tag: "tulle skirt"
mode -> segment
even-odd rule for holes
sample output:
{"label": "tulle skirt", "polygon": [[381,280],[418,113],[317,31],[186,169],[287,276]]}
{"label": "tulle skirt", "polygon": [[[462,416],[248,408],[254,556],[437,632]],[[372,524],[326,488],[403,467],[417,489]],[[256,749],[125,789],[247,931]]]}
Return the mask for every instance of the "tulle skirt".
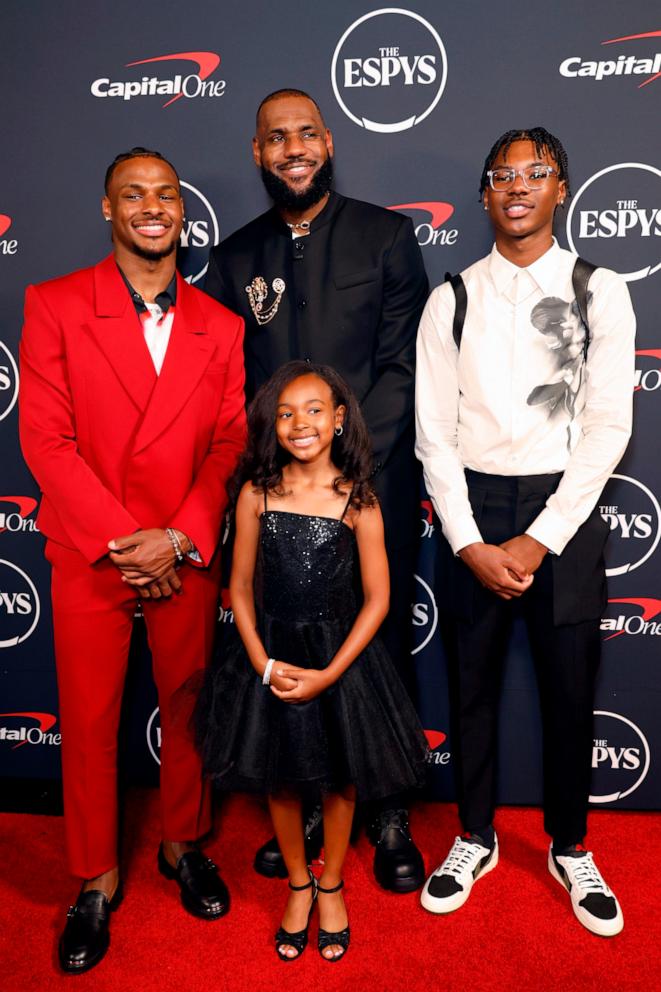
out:
{"label": "tulle skirt", "polygon": [[[283,703],[263,684],[250,663],[236,628],[229,626],[207,675],[194,712],[196,734],[206,773],[223,789],[269,794],[285,789],[313,797],[354,785],[358,801],[383,798],[424,785],[428,747],[417,714],[382,643],[376,637],[331,688],[312,700],[301,704]],[[345,638],[353,620],[286,621],[263,615],[258,626],[269,655],[296,666],[321,669],[330,661]]]}

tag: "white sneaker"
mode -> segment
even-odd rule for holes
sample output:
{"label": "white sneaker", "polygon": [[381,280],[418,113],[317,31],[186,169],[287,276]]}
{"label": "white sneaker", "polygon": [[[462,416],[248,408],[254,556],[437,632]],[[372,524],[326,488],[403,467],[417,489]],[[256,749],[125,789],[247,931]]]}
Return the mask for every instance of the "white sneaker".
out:
{"label": "white sneaker", "polygon": [[581,851],[565,856],[553,856],[552,844],[549,849],[548,866],[551,875],[569,891],[573,910],[580,923],[590,931],[598,935],[607,937],[617,935],[623,928],[623,915],[617,899],[605,882],[595,864],[591,852]]}
{"label": "white sneaker", "polygon": [[490,849],[477,842],[457,837],[446,859],[427,880],[421,895],[421,903],[424,908],[433,913],[440,914],[453,912],[466,902],[470,894],[474,881],[495,868],[498,862],[498,841],[494,834],[494,846]]}

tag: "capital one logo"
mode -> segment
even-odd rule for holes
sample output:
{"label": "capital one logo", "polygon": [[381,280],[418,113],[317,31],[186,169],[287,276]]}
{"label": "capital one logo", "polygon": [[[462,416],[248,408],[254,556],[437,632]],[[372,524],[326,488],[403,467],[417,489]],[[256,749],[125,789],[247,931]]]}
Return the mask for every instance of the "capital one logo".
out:
{"label": "capital one logo", "polygon": [[6,531],[13,532],[38,531],[35,521],[29,518],[38,505],[35,499],[22,496],[0,496],[0,534]]}
{"label": "capital one logo", "polygon": [[607,483],[599,502],[599,511],[605,522],[609,524],[611,533],[606,544],[606,575],[611,576],[621,575],[632,571],[644,564],[654,553],[661,537],[661,508],[655,494],[641,482],[628,476],[614,474]]}
{"label": "capital one logo", "polygon": [[610,803],[631,795],[641,784],[650,770],[650,751],[648,741],[639,727],[631,720],[617,713],[606,711],[595,711],[592,763],[593,775],[589,801],[594,804]]}
{"label": "capital one logo", "polygon": [[414,577],[416,581],[416,601],[412,603],[412,623],[417,637],[421,637],[420,643],[412,649],[411,654],[415,655],[427,645],[435,633],[438,623],[438,610],[435,598],[432,590],[426,581],[416,574]]}
{"label": "capital one logo", "polygon": [[428,539],[431,538],[434,532],[433,515],[433,509],[431,500],[421,500],[421,507],[422,514],[421,518],[422,530],[421,536]]}
{"label": "capital one logo", "polygon": [[209,78],[219,66],[221,59],[217,53],[201,51],[170,54],[134,61],[126,64],[124,68],[129,68],[173,61],[177,63],[193,63],[195,71],[186,73],[180,72],[167,78],[156,75],[144,75],[139,79],[134,78],[124,81],[114,81],[107,77],[102,77],[93,81],[90,88],[92,96],[102,99],[118,98],[127,101],[140,97],[159,96],[169,97],[162,106],[167,107],[183,98],[191,99],[201,97],[211,98],[224,96],[226,88],[226,80],[214,80]]}
{"label": "capital one logo", "polygon": [[219,243],[219,226],[215,212],[209,201],[200,190],[183,179],[180,183],[185,204],[186,217],[182,229],[177,257],[178,266],[187,282],[196,283],[205,275],[208,265],[209,248]]}
{"label": "capital one logo", "polygon": [[146,732],[147,745],[152,756],[156,763],[160,765],[161,736],[160,713],[159,707],[156,707],[149,718],[147,725]]}
{"label": "capital one logo", "polygon": [[0,255],[16,255],[18,248],[18,240],[14,238],[4,238],[12,223],[12,218],[4,214],[0,214]]}
{"label": "capital one logo", "polygon": [[601,42],[602,46],[625,44],[636,42],[646,42],[651,57],[641,57],[640,46],[631,54],[628,48],[624,53],[602,60],[584,60],[579,56],[572,56],[564,60],[559,67],[560,74],[566,77],[573,78],[581,77],[600,82],[611,77],[632,76],[647,76],[638,85],[639,90],[661,77],[661,52],[652,50],[656,47],[652,40],[661,37],[661,31],[656,30],[632,35],[619,37]]}
{"label": "capital one logo", "polygon": [[0,422],[12,411],[18,397],[19,381],[19,375],[16,363],[11,353],[4,343],[0,339]]}
{"label": "capital one logo", "polygon": [[0,559],[0,648],[14,647],[28,639],[38,624],[40,613],[40,602],[36,587],[28,575],[16,565],[8,561]]}
{"label": "capital one logo", "polygon": [[653,636],[661,636],[661,600],[653,598],[629,598],[609,598],[609,611],[612,615],[602,619],[600,629],[608,635],[603,639],[607,641],[624,634],[632,636],[642,635]]}
{"label": "capital one logo", "polygon": [[441,731],[431,730],[425,730],[424,733],[430,749],[427,758],[428,764],[439,765],[446,765],[450,762],[451,754],[449,750],[441,750],[442,746],[447,741],[447,735]]}
{"label": "capital one logo", "polygon": [[57,721],[57,717],[53,714],[38,712],[14,712],[10,713],[0,713],[0,742],[6,742],[11,744],[11,750],[16,750],[26,745],[42,745],[57,746],[61,744],[61,734],[52,732],[53,727]]}
{"label": "capital one logo", "polygon": [[387,209],[411,214],[417,239],[420,247],[443,245],[455,245],[458,235],[458,229],[442,227],[450,218],[454,212],[454,208],[451,204],[440,201],[426,201],[391,206]]}
{"label": "capital one logo", "polygon": [[332,58],[331,77],[334,94],[342,110],[357,125],[371,131],[389,133],[406,130],[421,122],[434,110],[444,91],[447,75],[447,57],[441,37],[433,26],[419,14],[402,8],[381,8],[365,14],[352,23],[338,41]]}
{"label": "capital one logo", "polygon": [[661,390],[661,349],[638,349],[636,353],[636,365],[634,387],[634,391],[651,392]]}
{"label": "capital one logo", "polygon": [[571,250],[588,258],[596,265],[607,267],[621,274],[625,280],[632,282],[651,276],[661,269],[661,169],[644,163],[629,162],[609,166],[596,173],[583,184],[573,198],[567,217],[566,230],[567,239]]}
{"label": "capital one logo", "polygon": [[231,605],[229,590],[230,589],[224,588],[221,591],[221,600],[219,606],[219,610],[218,623],[224,623],[234,624],[234,617]]}

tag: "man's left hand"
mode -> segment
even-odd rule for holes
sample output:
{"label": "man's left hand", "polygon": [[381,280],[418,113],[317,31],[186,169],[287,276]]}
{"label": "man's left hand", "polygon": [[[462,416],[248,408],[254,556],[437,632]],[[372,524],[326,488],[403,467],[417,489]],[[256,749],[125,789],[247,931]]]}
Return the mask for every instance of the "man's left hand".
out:
{"label": "man's left hand", "polygon": [[546,547],[531,536],[527,534],[521,534],[501,544],[500,547],[516,557],[526,568],[529,574],[536,572],[548,551]]}
{"label": "man's left hand", "polygon": [[156,528],[140,531],[111,540],[108,545],[110,551],[109,556],[111,560],[120,570],[126,579],[133,585],[142,586],[152,584],[166,574],[173,567],[176,557],[173,546],[165,530]]}

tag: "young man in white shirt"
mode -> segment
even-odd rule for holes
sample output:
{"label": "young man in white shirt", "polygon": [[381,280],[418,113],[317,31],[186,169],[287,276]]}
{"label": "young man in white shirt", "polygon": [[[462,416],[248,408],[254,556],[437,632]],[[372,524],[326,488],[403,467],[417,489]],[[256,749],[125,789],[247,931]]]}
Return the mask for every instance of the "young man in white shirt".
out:
{"label": "young man in white shirt", "polygon": [[583,844],[587,826],[594,688],[600,653],[599,621],[606,596],[603,550],[608,530],[596,508],[602,489],[626,448],[631,429],[635,320],[625,281],[611,271],[597,268],[588,279],[586,329],[572,280],[576,257],[559,247],[552,234],[554,213],[569,194],[567,156],[559,141],[543,128],[508,132],[496,141],[485,163],[479,194],[495,230],[495,244],[490,254],[461,273],[468,303],[462,333],[456,328],[454,288],[447,282],[431,293],[419,328],[416,386],[417,453],[423,464],[426,486],[443,526],[442,570],[452,616],[447,635],[459,812],[464,832],[423,888],[422,906],[435,913],[450,913],[467,901],[473,882],[498,864],[498,843],[493,827],[498,704],[504,656],[515,609],[525,617],[539,684],[543,723],[545,828],[552,839],[547,867],[568,890],[576,917],[591,931],[609,937],[623,929],[621,908]]}

